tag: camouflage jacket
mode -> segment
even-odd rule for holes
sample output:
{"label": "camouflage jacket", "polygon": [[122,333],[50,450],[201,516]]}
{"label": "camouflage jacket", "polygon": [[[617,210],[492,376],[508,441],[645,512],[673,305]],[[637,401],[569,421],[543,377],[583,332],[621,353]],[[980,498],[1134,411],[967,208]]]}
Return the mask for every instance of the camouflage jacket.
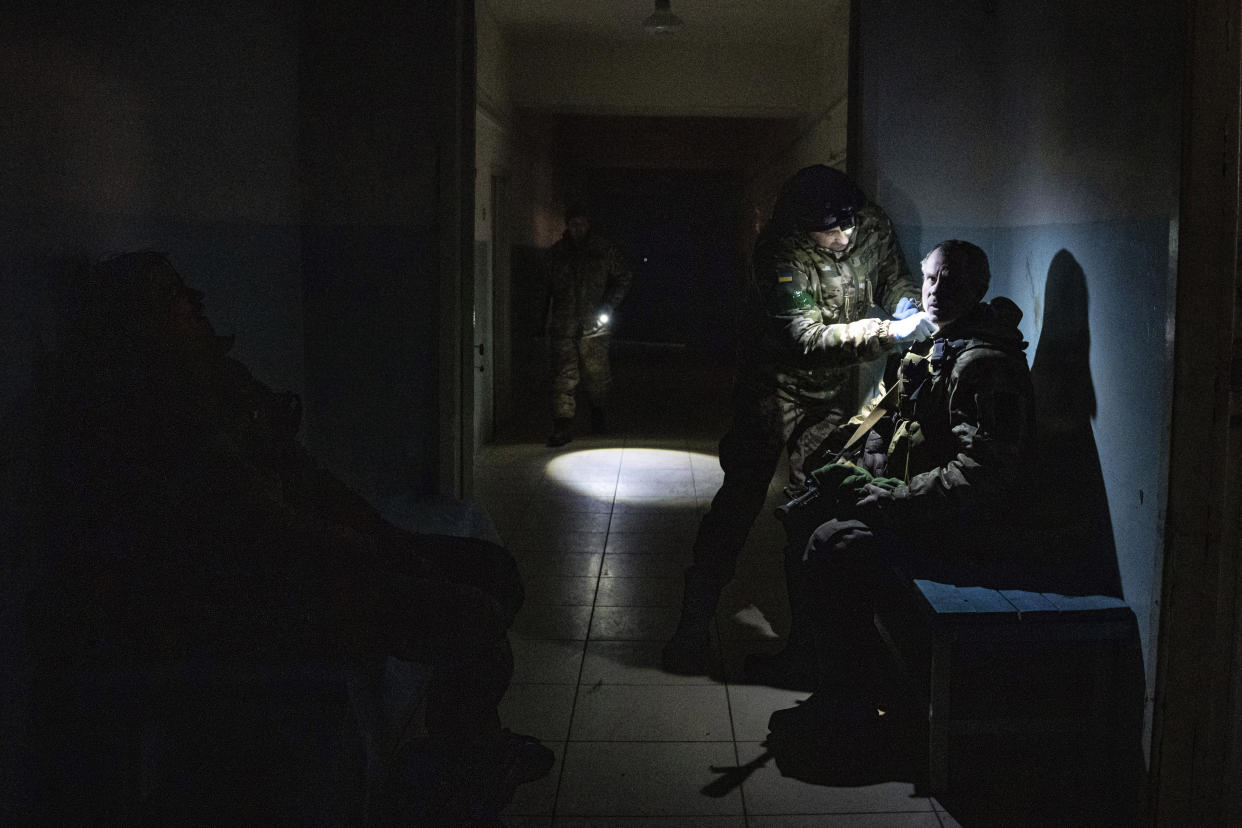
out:
{"label": "camouflage jacket", "polygon": [[[875,473],[904,481],[893,490],[888,520],[924,523],[1010,523],[1023,499],[1024,480],[1030,472],[1035,429],[1033,391],[1024,350],[1027,345],[1016,326],[1023,314],[1012,301],[1000,296],[974,310],[927,341],[918,344],[903,359],[898,371],[897,405],[868,438],[867,466]],[[859,423],[882,398],[877,397],[853,421]]]}
{"label": "camouflage jacket", "polygon": [[545,265],[546,287],[550,304],[548,311],[548,332],[551,337],[576,337],[596,327],[596,314],[602,303],[617,308],[624,299],[632,283],[632,272],[628,263],[615,245],[598,235],[590,234],[579,245],[573,245],[564,237],[548,250]]}
{"label": "camouflage jacket", "polygon": [[757,244],[754,265],[754,304],[758,309],[743,335],[743,366],[749,378],[799,400],[820,401],[836,396],[847,381],[851,367],[888,355],[893,346],[887,320],[871,317],[873,304],[891,313],[904,296],[919,302],[920,291],[913,285],[886,214],[876,205],[868,203],[858,212],[854,242],[845,254],[834,254],[816,245],[803,233]]}

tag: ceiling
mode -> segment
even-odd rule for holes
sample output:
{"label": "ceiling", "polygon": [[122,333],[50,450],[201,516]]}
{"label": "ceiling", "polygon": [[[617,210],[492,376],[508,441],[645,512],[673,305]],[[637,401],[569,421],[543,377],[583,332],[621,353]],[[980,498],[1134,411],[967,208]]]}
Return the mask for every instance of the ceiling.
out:
{"label": "ceiling", "polygon": [[673,40],[702,45],[803,43],[830,29],[838,30],[848,22],[849,0],[672,0],[671,11],[684,21],[684,28],[674,33],[656,34],[645,31],[640,23],[654,10],[654,0],[481,0],[507,37],[519,40],[619,42]]}

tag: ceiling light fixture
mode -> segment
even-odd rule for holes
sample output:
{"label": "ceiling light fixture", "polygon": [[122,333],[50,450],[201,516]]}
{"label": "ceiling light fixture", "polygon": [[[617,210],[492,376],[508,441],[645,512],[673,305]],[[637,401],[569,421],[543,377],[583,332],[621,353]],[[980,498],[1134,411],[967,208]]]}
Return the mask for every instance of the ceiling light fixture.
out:
{"label": "ceiling light fixture", "polygon": [[655,0],[653,13],[644,20],[642,26],[648,31],[656,33],[668,33],[680,29],[684,24],[681,18],[672,13],[670,8],[671,0]]}

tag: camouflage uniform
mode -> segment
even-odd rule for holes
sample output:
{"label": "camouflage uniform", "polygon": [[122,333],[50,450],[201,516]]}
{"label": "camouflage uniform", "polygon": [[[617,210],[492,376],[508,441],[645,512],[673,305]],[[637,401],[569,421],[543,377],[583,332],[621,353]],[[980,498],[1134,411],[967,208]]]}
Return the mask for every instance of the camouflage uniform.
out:
{"label": "camouflage uniform", "polygon": [[946,327],[931,340],[916,345],[900,363],[897,405],[869,434],[863,464],[872,474],[885,476],[889,495],[873,505],[857,508],[858,492],[846,484],[835,507],[829,507],[806,547],[801,575],[806,584],[807,620],[813,626],[821,663],[832,671],[821,677],[834,687],[834,698],[867,691],[861,666],[868,644],[875,649],[872,597],[884,588],[885,566],[897,562],[910,577],[1011,588],[1047,589],[1047,578],[1056,576],[1050,561],[1039,560],[1022,540],[1030,527],[1021,506],[1029,501],[1027,477],[1032,465],[1035,425],[1033,392],[1021,335],[1016,326],[1022,312],[1008,299],[996,298]]}
{"label": "camouflage uniform", "polygon": [[1029,469],[1034,432],[1033,392],[1020,331],[1015,327],[1022,313],[1009,299],[998,297],[942,330],[930,340],[918,344],[903,358],[897,375],[901,384],[895,413],[868,436],[865,464],[873,473],[901,479],[885,509],[883,523],[897,525],[953,524],[957,531],[973,539],[1011,531],[1014,524],[1014,493],[1020,490]]}
{"label": "camouflage uniform", "polygon": [[547,288],[550,302],[547,325],[551,348],[553,381],[552,412],[554,418],[572,419],[575,413],[575,393],[581,378],[591,405],[602,407],[607,398],[611,383],[609,358],[610,325],[599,325],[597,317],[600,307],[606,304],[615,309],[623,301],[632,281],[631,269],[618,249],[609,241],[592,233],[576,244],[566,236],[548,250],[546,262]]}
{"label": "camouflage uniform", "polygon": [[718,447],[725,478],[699,528],[688,580],[700,576],[717,589],[733,577],[737,556],[762,505],[783,450],[788,452],[790,485],[794,490],[804,485],[805,471],[827,462],[829,452],[842,441],[834,439],[841,423],[857,409],[858,364],[886,356],[894,348],[888,320],[870,317],[874,304],[891,313],[904,296],[919,301],[919,292],[911,282],[887,215],[870,202],[857,211],[854,241],[843,255],[817,247],[804,232],[757,244],[755,256],[755,318],[744,336],[734,397],[734,421]]}

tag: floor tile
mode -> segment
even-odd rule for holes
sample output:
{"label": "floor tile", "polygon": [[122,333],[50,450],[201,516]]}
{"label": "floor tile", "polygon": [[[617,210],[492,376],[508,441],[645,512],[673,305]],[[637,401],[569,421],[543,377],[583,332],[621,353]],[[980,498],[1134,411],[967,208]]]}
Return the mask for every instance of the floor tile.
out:
{"label": "floor tile", "polygon": [[499,707],[500,718],[505,727],[515,732],[531,735],[545,742],[563,742],[568,737],[571,715],[577,688],[571,685],[557,684],[519,684],[510,685]]}
{"label": "floor tile", "polygon": [[534,514],[561,512],[611,512],[613,508],[613,499],[611,493],[606,498],[556,489],[544,488],[535,493],[530,500],[529,510]]}
{"label": "floor tile", "polygon": [[723,483],[724,475],[722,471],[717,470],[712,472],[705,472],[695,471],[693,479],[694,489],[696,496],[704,496],[710,498],[717,492]]}
{"label": "floor tile", "polygon": [[598,578],[593,577],[549,576],[535,576],[524,580],[526,605],[591,605],[594,601]]}
{"label": "floor tile", "polygon": [[616,494],[618,498],[635,497],[687,497],[696,494],[693,475],[688,471],[678,471],[659,469],[643,471],[639,473],[627,473],[623,470],[616,483]]}
{"label": "floor tile", "polygon": [[689,558],[691,554],[694,534],[688,531],[677,535],[662,533],[634,532],[614,532],[609,533],[604,551],[613,554],[661,555]]}
{"label": "floor tile", "polygon": [[773,711],[793,707],[800,700],[807,698],[811,694],[803,691],[794,691],[755,685],[736,685],[730,684],[727,688],[735,740],[763,742],[768,736],[768,719]]}
{"label": "floor tile", "polygon": [[694,537],[700,519],[697,511],[683,510],[659,512],[631,509],[613,514],[608,530],[613,533],[634,532],[655,533]]}
{"label": "floor tile", "polygon": [[718,797],[705,794],[701,790],[720,776],[714,768],[728,768],[736,764],[733,746],[726,742],[651,743],[647,742],[576,742],[568,744],[556,810],[557,816],[622,815],[645,816],[710,815],[742,814],[741,790],[735,788]]}
{"label": "floor tile", "polygon": [[610,514],[606,512],[541,510],[529,509],[524,527],[524,534],[537,543],[546,538],[575,532],[595,533],[608,532],[610,522]]}
{"label": "floor tile", "polygon": [[599,553],[604,551],[605,533],[572,532],[549,536],[542,536],[521,532],[508,539],[508,544],[515,554],[528,550],[543,552],[584,553]]}
{"label": "floor tile", "polygon": [[570,740],[578,741],[733,741],[727,696],[723,685],[648,686],[634,685],[583,685],[575,703]]}
{"label": "floor tile", "polygon": [[[914,783],[899,781],[881,781],[874,784],[854,784],[838,786],[811,784],[782,775],[773,759],[769,759],[743,782],[747,815],[774,814],[880,813],[932,811],[930,798],[914,796]],[[753,760],[767,751],[761,743],[738,741],[738,752],[743,763]]]}
{"label": "floor tile", "polygon": [[597,640],[588,642],[580,682],[584,686],[607,685],[652,685],[717,684],[716,680],[708,676],[685,676],[665,672],[661,666],[661,654],[665,641],[617,641]]}
{"label": "floor tile", "polygon": [[583,553],[524,550],[515,555],[519,570],[524,579],[541,576],[565,576],[582,577],[599,575],[603,557],[602,553]]}
{"label": "floor tile", "polygon": [[558,497],[569,495],[587,495],[598,499],[613,498],[616,492],[616,482],[615,477],[610,479],[607,475],[598,475],[589,477],[576,478],[571,481],[562,479],[550,478],[546,479],[540,490],[541,496]]}
{"label": "floor tile", "polygon": [[686,471],[691,468],[691,459],[688,452],[677,450],[635,447],[623,449],[621,460],[621,472],[632,471],[644,471],[660,469],[666,469]]}
{"label": "floor tile", "polygon": [[554,821],[552,816],[532,815],[517,815],[506,812],[504,818],[504,824],[505,828],[553,828]]}
{"label": "floor tile", "polygon": [[512,683],[542,683],[577,684],[584,653],[584,641],[571,640],[516,639],[512,641],[515,665]]}
{"label": "floor tile", "polygon": [[634,817],[616,817],[596,816],[594,817],[561,817],[556,819],[555,824],[556,828],[744,828],[747,824],[744,816],[718,816]]}
{"label": "floor tile", "polygon": [[656,606],[680,606],[683,588],[683,578],[652,578],[634,577],[630,578],[602,577],[599,581],[599,585],[595,601],[596,606],[626,606],[633,607]]}
{"label": "floor tile", "polygon": [[588,605],[573,606],[540,604],[527,604],[522,607],[510,629],[511,634],[515,637],[529,639],[585,639],[588,633],[592,607]]}
{"label": "floor tile", "polygon": [[474,486],[473,495],[476,500],[486,502],[495,497],[522,496],[528,497],[541,483],[543,476],[542,470],[510,469],[499,468],[480,475],[476,471],[476,480]]}
{"label": "floor tile", "polygon": [[601,569],[601,575],[605,577],[681,577],[684,570],[692,561],[692,556],[688,549],[675,554],[641,554],[610,552],[605,554]]}
{"label": "floor tile", "polygon": [[877,813],[873,814],[861,813],[770,816],[747,816],[747,828],[941,828],[941,824],[935,813],[915,812],[904,813]]}
{"label": "floor tile", "polygon": [[590,474],[610,470],[615,473],[622,461],[625,451],[623,447],[608,444],[607,440],[578,440],[573,448],[562,453],[554,467],[557,472]]}
{"label": "floor tile", "polygon": [[630,640],[667,641],[675,630],[680,611],[675,607],[648,607],[642,608],[620,607],[597,607],[592,618],[589,638],[593,640]]}
{"label": "floor tile", "polygon": [[645,515],[655,516],[678,515],[697,515],[702,511],[697,497],[679,497],[675,498],[663,497],[647,498],[629,497],[615,503],[614,514],[624,514],[636,512]]}

